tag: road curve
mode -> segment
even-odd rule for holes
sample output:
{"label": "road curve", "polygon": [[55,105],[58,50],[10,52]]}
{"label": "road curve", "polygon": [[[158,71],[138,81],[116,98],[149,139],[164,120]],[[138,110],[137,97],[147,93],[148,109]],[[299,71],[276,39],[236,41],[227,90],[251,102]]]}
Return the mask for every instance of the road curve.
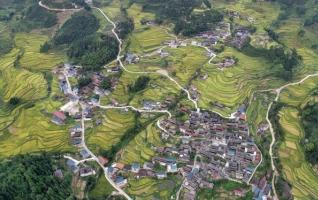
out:
{"label": "road curve", "polygon": [[77,8],[69,9],[65,9],[51,8],[43,4],[42,1],[39,1],[38,5],[41,7],[51,11],[63,12],[68,11],[79,11],[83,9],[84,8]]}

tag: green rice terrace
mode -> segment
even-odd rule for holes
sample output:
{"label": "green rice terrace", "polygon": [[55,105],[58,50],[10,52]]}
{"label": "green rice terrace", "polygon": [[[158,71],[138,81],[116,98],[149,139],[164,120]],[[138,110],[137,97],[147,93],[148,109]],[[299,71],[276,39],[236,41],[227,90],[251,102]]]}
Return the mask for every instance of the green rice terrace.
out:
{"label": "green rice terrace", "polygon": [[0,169],[0,177],[5,181],[1,184],[0,199],[58,199],[100,200],[104,199],[151,200],[208,200],[212,199],[263,200],[318,199],[318,139],[317,135],[318,111],[318,5],[316,0],[299,1],[295,0],[159,0],[29,0],[21,1],[0,0]]}

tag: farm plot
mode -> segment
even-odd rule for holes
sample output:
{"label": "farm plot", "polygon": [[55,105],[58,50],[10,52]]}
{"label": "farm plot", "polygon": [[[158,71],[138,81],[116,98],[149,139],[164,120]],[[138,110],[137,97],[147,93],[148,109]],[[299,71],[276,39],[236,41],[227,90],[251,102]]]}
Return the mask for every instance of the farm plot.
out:
{"label": "farm plot", "polygon": [[23,33],[18,33],[15,38],[15,42],[17,47],[22,49],[23,54],[19,60],[19,63],[23,68],[28,69],[34,71],[43,71],[50,70],[57,65],[65,60],[65,55],[64,57],[63,52],[58,52],[40,53],[40,48],[47,40],[48,42],[48,37],[45,35],[36,34],[30,33],[27,34]]}
{"label": "farm plot", "polygon": [[87,140],[87,144],[89,148],[95,152],[99,152],[99,150],[107,150],[113,145],[119,142],[119,140],[126,130],[133,126],[134,122],[134,114],[132,111],[128,111],[112,109],[103,110],[103,117],[101,125],[88,131]]}
{"label": "farm plot", "polygon": [[134,162],[143,163],[143,162],[151,160],[151,159],[155,154],[155,153],[151,148],[151,146],[162,146],[163,144],[160,137],[158,129],[157,129],[155,124],[150,124],[146,129],[141,132],[123,149],[123,153],[121,158],[122,162],[129,164],[133,163]]}

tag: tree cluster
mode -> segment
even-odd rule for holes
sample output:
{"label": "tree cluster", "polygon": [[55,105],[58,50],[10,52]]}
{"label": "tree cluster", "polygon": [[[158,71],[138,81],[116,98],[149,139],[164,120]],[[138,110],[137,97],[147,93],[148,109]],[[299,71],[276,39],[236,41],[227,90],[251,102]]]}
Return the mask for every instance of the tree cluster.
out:
{"label": "tree cluster", "polygon": [[316,13],[316,14],[305,20],[304,25],[305,26],[310,26],[316,23],[318,23],[318,13]]}
{"label": "tree cluster", "polygon": [[143,6],[143,10],[147,11],[151,11],[156,13],[156,22],[161,22],[164,20],[169,20],[175,24],[175,33],[179,34],[180,33],[189,36],[208,29],[212,25],[217,22],[221,21],[223,19],[223,15],[218,11],[214,9],[205,10],[205,11],[198,13],[193,12],[194,8],[202,5],[203,3],[206,7],[211,8],[211,3],[207,0],[146,0]]}
{"label": "tree cluster", "polygon": [[81,88],[82,88],[88,85],[92,82],[91,78],[89,77],[84,76],[84,77],[79,78],[78,81],[78,87]]}
{"label": "tree cluster", "polygon": [[192,14],[188,17],[185,19],[178,19],[176,22],[174,30],[176,34],[180,34],[180,33],[186,36],[188,36],[196,34],[207,30],[217,23],[223,20],[223,14],[218,11],[214,9],[210,9],[212,10],[207,10],[201,13],[196,14]]}
{"label": "tree cluster", "polygon": [[40,155],[21,155],[14,157],[8,161],[2,161],[0,164],[0,189],[0,199],[13,200],[17,200],[21,199],[26,200],[69,200],[74,199],[72,195],[71,184],[71,175],[65,174],[63,180],[53,176],[54,171],[53,166],[54,162],[50,156],[46,154],[42,154]]}
{"label": "tree cluster", "polygon": [[94,33],[98,30],[99,26],[99,22],[97,18],[91,13],[85,10],[83,10],[72,15],[72,17],[64,23],[62,27],[61,27],[53,38],[54,44],[58,45],[63,44],[70,44],[75,41],[79,39],[83,38]]}
{"label": "tree cluster", "polygon": [[57,22],[57,15],[53,12],[51,12],[41,7],[36,3],[35,3],[28,8],[25,14],[25,20],[32,22],[34,26],[38,27],[42,27],[47,28],[52,26],[56,24]]}
{"label": "tree cluster", "polygon": [[303,147],[305,152],[305,156],[308,161],[313,164],[317,164],[318,162],[318,103],[315,103],[311,105],[307,105],[301,113],[301,117],[305,132],[305,136],[301,141]]}
{"label": "tree cluster", "polygon": [[118,47],[118,41],[114,37],[106,35],[98,34],[93,34],[86,37],[81,38],[71,44],[71,46],[67,52],[67,54],[74,62],[79,64],[83,66],[84,70],[89,71],[94,71],[99,70],[102,66],[116,58],[119,50]]}
{"label": "tree cluster", "polygon": [[121,39],[125,39],[127,35],[133,31],[134,29],[134,23],[132,18],[125,17],[125,18],[121,20],[118,22],[117,23],[116,32]]}
{"label": "tree cluster", "polygon": [[10,97],[9,103],[11,106],[15,106],[19,104],[21,101],[21,99],[17,97],[12,97],[11,99]]}
{"label": "tree cluster", "polygon": [[292,77],[295,69],[301,62],[302,58],[299,54],[298,56],[296,49],[289,50],[288,48],[287,51],[284,47],[280,46],[281,47],[272,47],[268,50],[266,55],[268,59],[274,62],[274,64],[280,65],[282,66],[284,70],[281,75],[285,80],[290,80]]}
{"label": "tree cluster", "polygon": [[105,90],[110,90],[112,86],[111,79],[110,77],[107,77],[103,79],[101,83],[100,87]]}

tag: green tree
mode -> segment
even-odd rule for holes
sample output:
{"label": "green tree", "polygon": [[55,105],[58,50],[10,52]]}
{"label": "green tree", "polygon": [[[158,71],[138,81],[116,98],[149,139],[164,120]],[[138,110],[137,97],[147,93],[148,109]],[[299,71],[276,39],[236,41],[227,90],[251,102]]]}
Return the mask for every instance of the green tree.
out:
{"label": "green tree", "polygon": [[100,85],[102,89],[107,90],[111,89],[112,83],[111,84],[111,79],[108,77],[106,77],[101,83],[101,85]]}

